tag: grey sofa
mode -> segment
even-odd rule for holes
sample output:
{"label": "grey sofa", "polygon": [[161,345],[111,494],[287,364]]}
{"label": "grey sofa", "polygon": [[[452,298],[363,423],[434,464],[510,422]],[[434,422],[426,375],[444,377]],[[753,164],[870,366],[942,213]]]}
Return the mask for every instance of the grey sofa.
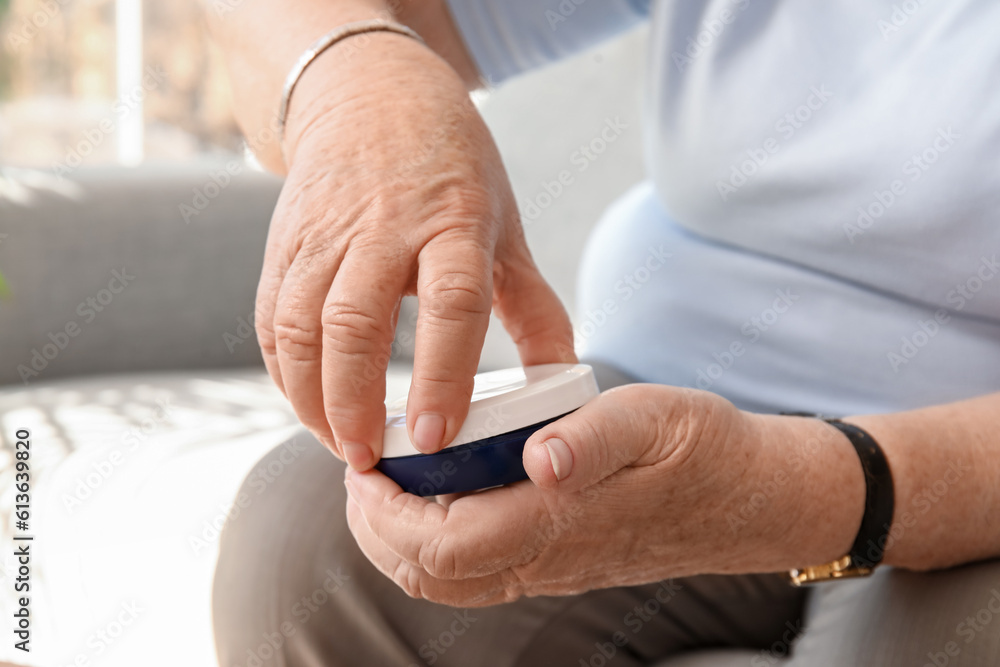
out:
{"label": "grey sofa", "polygon": [[[175,664],[169,650],[178,634],[190,638],[189,665],[213,665],[209,597],[216,535],[243,475],[264,452],[300,428],[292,411],[265,373],[249,324],[268,222],[280,188],[280,180],[257,172],[240,173],[187,225],[178,209],[225,167],[225,163],[171,168],[81,170],[66,181],[45,172],[4,171],[0,220],[0,265],[10,292],[0,303],[0,532],[9,537],[13,504],[13,437],[18,428],[31,430],[31,531],[37,539],[33,563],[33,652],[28,656],[0,653],[0,658],[29,659],[34,664],[72,664],[81,656],[98,664]],[[110,645],[95,637],[132,608],[142,610]],[[12,595],[13,562],[0,555],[0,598]]]}
{"label": "grey sofa", "polygon": [[237,177],[187,224],[180,210],[225,172],[225,163],[203,167],[81,170],[66,183],[42,171],[29,178],[8,170],[8,179],[19,180],[27,192],[25,202],[0,200],[0,217],[7,237],[0,242],[0,266],[11,293],[0,305],[0,384],[33,385],[58,378],[98,373],[133,372],[179,368],[234,368],[260,363],[255,345],[225,344],[223,334],[251,316],[267,226],[281,185],[278,179],[262,173],[246,172]]}

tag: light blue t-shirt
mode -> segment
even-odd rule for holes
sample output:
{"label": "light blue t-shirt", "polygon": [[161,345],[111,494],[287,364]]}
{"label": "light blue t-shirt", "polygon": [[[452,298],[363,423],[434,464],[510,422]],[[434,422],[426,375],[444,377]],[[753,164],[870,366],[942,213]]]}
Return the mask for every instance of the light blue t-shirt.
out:
{"label": "light blue t-shirt", "polygon": [[766,411],[796,409],[841,414],[892,411],[1000,391],[1000,3],[983,0],[879,0],[815,3],[769,0],[681,0],[650,3],[637,0],[449,0],[453,15],[482,73],[495,83],[580,50],[644,20],[652,21],[644,125],[649,182],[637,185],[606,213],[587,246],[579,279],[578,341],[585,356],[606,360],[645,380],[713,390],[745,408]]}

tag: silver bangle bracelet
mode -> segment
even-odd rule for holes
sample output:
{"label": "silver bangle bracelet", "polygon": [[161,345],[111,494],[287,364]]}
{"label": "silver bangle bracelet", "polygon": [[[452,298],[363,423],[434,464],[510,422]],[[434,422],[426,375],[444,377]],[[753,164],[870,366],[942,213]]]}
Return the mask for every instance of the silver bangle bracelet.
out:
{"label": "silver bangle bracelet", "polygon": [[279,147],[284,158],[284,144],[287,115],[291,94],[305,70],[321,53],[343,39],[360,34],[379,31],[393,32],[424,42],[420,35],[405,25],[382,19],[374,19],[349,23],[334,29],[318,39],[297,59],[285,80],[278,113],[279,133]]}

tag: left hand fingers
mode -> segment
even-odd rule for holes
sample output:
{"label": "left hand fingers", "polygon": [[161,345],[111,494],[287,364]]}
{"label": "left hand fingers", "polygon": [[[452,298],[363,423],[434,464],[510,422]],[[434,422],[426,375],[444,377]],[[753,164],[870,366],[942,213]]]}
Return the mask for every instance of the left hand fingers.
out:
{"label": "left hand fingers", "polygon": [[454,606],[471,607],[487,606],[511,601],[520,597],[521,592],[518,587],[509,585],[512,578],[504,573],[497,573],[459,580],[445,580],[434,577],[418,565],[413,565],[399,556],[386,546],[372,531],[365,519],[358,504],[350,495],[347,502],[347,518],[349,526],[362,552],[383,574],[392,580],[411,597]]}
{"label": "left hand fingers", "polygon": [[529,561],[534,554],[522,548],[547,521],[546,505],[538,497],[542,492],[527,481],[459,498],[447,508],[431,500],[403,492],[398,485],[378,471],[357,472],[348,470],[345,482],[372,534],[401,559],[439,579],[464,579],[494,574]]}

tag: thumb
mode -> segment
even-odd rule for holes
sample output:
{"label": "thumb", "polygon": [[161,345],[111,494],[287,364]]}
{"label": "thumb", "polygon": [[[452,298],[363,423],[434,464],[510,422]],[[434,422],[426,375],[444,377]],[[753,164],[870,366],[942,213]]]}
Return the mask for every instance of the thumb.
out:
{"label": "thumb", "polygon": [[513,261],[496,263],[494,277],[494,309],[509,334],[517,346],[521,362],[525,366],[549,363],[577,363],[577,358],[574,349],[573,330],[569,316],[555,292],[542,276],[525,248]]}
{"label": "thumb", "polygon": [[574,412],[534,433],[524,445],[523,464],[531,480],[541,488],[572,492],[596,484],[621,469],[638,462],[645,463],[649,453],[656,449],[655,413],[638,408],[644,397],[634,395],[643,389],[642,385],[630,385],[605,392]]}

